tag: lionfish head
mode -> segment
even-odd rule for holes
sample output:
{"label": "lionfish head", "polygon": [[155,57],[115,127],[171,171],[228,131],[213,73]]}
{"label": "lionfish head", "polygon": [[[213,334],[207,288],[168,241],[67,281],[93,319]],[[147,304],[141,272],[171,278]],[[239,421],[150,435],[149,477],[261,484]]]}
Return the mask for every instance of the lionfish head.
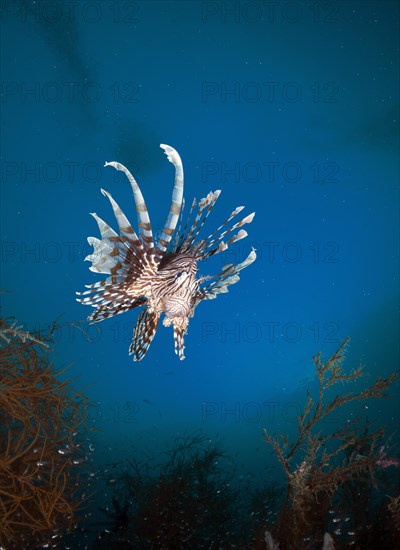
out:
{"label": "lionfish head", "polygon": [[183,271],[191,271],[189,272],[197,271],[197,263],[199,258],[194,255],[186,253],[173,253],[164,255],[164,256],[160,262],[158,269],[159,272],[174,271],[172,272]]}

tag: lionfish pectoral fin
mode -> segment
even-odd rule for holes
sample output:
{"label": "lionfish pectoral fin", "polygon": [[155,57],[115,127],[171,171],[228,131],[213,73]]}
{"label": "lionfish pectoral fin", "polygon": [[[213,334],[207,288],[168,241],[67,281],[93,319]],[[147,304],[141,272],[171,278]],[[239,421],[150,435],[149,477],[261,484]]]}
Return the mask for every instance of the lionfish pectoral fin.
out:
{"label": "lionfish pectoral fin", "polygon": [[254,262],[257,256],[254,247],[244,261],[236,265],[230,264],[224,266],[222,272],[216,276],[216,280],[200,290],[198,294],[196,302],[198,303],[202,300],[207,300],[216,298],[218,294],[225,293],[229,291],[228,287],[233,284],[237,283],[240,279],[238,273]]}
{"label": "lionfish pectoral fin", "polygon": [[140,314],[134,329],[132,342],[129,349],[129,354],[133,356],[133,361],[140,361],[146,354],[155,335],[157,328],[160,315],[154,312],[149,312],[149,308],[145,308]]}
{"label": "lionfish pectoral fin", "polygon": [[146,297],[139,297],[134,299],[122,289],[113,285],[110,287],[105,287],[104,291],[94,296],[89,296],[82,299],[80,298],[76,300],[86,305],[89,305],[97,309],[87,318],[89,323],[96,323],[125,312],[142,306],[146,304]]}

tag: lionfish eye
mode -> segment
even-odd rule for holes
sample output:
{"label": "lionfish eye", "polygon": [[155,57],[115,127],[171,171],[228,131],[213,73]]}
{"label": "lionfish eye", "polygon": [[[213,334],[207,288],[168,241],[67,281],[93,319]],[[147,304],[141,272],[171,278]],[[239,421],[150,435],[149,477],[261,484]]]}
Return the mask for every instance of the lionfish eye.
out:
{"label": "lionfish eye", "polygon": [[176,280],[180,278],[184,273],[187,273],[184,271],[180,271],[176,273],[175,278]]}

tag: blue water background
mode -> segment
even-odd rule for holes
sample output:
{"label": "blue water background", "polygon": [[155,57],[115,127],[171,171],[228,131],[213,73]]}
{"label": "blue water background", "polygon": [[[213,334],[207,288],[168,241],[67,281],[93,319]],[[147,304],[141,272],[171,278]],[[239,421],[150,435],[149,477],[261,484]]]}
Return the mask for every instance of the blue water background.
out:
{"label": "blue water background", "polygon": [[[263,429],[293,435],[307,387],[316,387],[312,357],[320,350],[327,358],[347,335],[351,337],[346,368],[364,364],[370,380],[391,373],[399,364],[398,311],[399,182],[398,151],[398,3],[389,1],[301,2],[280,2],[272,13],[265,2],[210,2],[155,1],[117,2],[78,3],[72,16],[69,2],[54,2],[55,13],[43,3],[5,2],[2,15],[2,160],[1,205],[2,260],[3,316],[13,315],[28,328],[42,328],[62,314],[61,323],[81,321],[92,311],[75,301],[75,292],[102,278],[88,271],[86,236],[98,236],[97,225],[88,212],[95,212],[115,227],[112,211],[100,187],[112,193],[136,228],[135,210],[129,182],[103,166],[104,161],[120,161],[133,171],[145,196],[155,232],[160,231],[169,210],[174,172],[158,144],[167,143],[178,149],[184,163],[186,203],[221,188],[221,196],[206,225],[205,233],[213,231],[237,205],[246,205],[246,213],[257,211],[246,240],[199,268],[202,275],[216,272],[228,261],[241,261],[254,245],[259,259],[241,274],[241,281],[215,300],[199,304],[186,337],[186,360],[180,363],[174,353],[172,330],[160,326],[146,359],[135,364],[127,353],[137,313],[133,311],[101,323],[98,332],[90,327],[91,342],[78,330],[68,327],[58,332],[53,361],[61,366],[73,363],[69,372],[94,402],[89,414],[99,431],[94,437],[93,459],[98,465],[142,451],[157,452],[165,448],[174,434],[200,429],[213,441],[219,436],[242,470],[262,479],[264,469],[275,461],[261,438]],[[392,388],[388,400],[370,403],[366,414],[393,433],[399,420],[398,386]],[[348,419],[360,409],[357,401],[346,413]],[[337,425],[347,419],[338,416],[331,421]]]}

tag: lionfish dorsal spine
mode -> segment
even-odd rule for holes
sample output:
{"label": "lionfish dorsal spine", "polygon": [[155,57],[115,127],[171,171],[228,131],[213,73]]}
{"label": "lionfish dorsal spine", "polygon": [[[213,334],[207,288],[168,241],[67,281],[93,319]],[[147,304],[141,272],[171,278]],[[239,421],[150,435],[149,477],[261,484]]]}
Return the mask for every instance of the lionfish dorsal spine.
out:
{"label": "lionfish dorsal spine", "polygon": [[168,216],[164,227],[158,242],[155,255],[156,257],[156,261],[160,261],[164,254],[170,242],[175,230],[181,210],[183,201],[184,181],[184,175],[182,162],[179,155],[175,149],[162,143],[160,146],[164,151],[168,159],[175,166],[175,178],[171,204]]}
{"label": "lionfish dorsal spine", "polygon": [[113,161],[111,162],[106,162],[104,166],[111,166],[125,174],[130,182],[134,197],[138,221],[139,231],[139,235],[143,244],[144,251],[150,255],[154,255],[154,242],[151,224],[146,204],[138,184],[133,176],[125,166],[118,162]]}
{"label": "lionfish dorsal spine", "polygon": [[[117,272],[122,265],[117,260],[124,260],[125,263],[135,265],[138,271],[149,264],[148,256],[145,253],[143,243],[138,237],[119,205],[107,191],[101,189],[102,194],[108,198],[110,202],[119,227],[120,235],[117,235],[113,229],[109,226],[94,213],[94,216],[99,225],[102,241],[92,238],[89,242],[95,249],[95,253],[87,258],[94,263],[90,270],[99,271],[98,266],[101,268],[103,273],[108,273],[112,274],[116,266]],[[107,271],[104,270],[107,266]]]}
{"label": "lionfish dorsal spine", "polygon": [[95,213],[91,213],[91,214],[96,221],[98,225],[99,229],[102,239],[108,239],[112,237],[116,237],[117,233],[101,218]]}
{"label": "lionfish dorsal spine", "polygon": [[183,250],[187,250],[191,248],[194,242],[199,234],[215,204],[221,192],[220,190],[216,190],[216,191],[208,193],[207,197],[200,200],[198,204],[198,211],[193,222],[191,227],[186,236],[183,242]]}
{"label": "lionfish dorsal spine", "polygon": [[101,188],[102,194],[108,198],[111,204],[118,226],[121,235],[134,242],[137,248],[143,249],[143,246],[122,210],[117,203],[113,198],[110,193]]}
{"label": "lionfish dorsal spine", "polygon": [[[255,213],[251,213],[241,220],[230,227],[228,225],[231,220],[241,211],[243,207],[238,207],[231,214],[224,223],[220,226],[208,237],[206,246],[203,252],[202,259],[205,259],[215,254],[227,249],[230,244],[246,237],[248,233],[244,230],[241,230],[228,241],[228,243],[224,243],[223,239],[239,228],[246,224],[251,223],[254,217]],[[223,232],[218,235],[215,234],[225,227],[227,227]]]}

